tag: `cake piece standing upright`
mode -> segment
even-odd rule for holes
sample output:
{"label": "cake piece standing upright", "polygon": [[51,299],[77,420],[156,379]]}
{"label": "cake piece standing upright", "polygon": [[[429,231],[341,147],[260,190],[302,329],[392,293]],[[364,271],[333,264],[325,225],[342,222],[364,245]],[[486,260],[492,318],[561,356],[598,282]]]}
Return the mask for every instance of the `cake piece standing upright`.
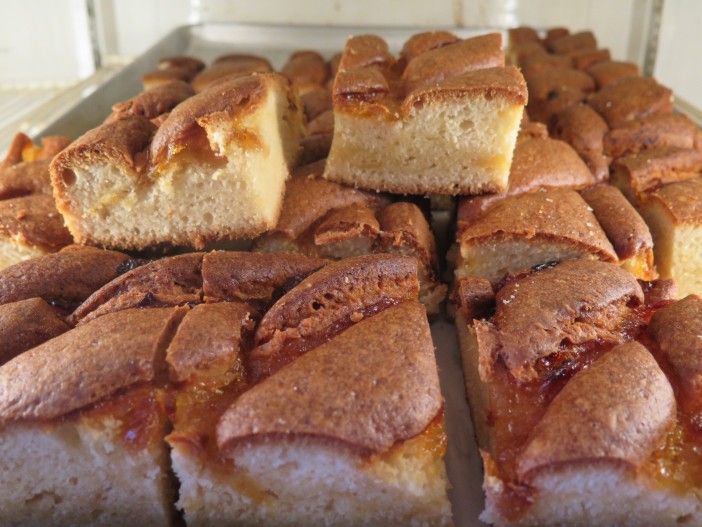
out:
{"label": "cake piece standing upright", "polygon": [[283,76],[270,73],[261,73],[221,81],[178,104],[157,127],[145,116],[135,115],[104,124],[86,133],[54,159],[51,166],[52,180],[57,206],[76,242],[129,249],[141,249],[161,243],[198,247],[211,240],[253,237],[276,225],[290,168],[296,160],[302,124],[301,106]]}
{"label": "cake piece standing upright", "polygon": [[491,34],[463,40],[447,32],[415,34],[405,45],[399,59],[392,55],[383,39],[370,35],[352,37],[347,42],[333,88],[334,136],[324,175],[327,179],[367,189],[412,194],[478,194],[505,190],[514,147],[527,94],[524,79],[516,68],[505,65],[500,35]]}

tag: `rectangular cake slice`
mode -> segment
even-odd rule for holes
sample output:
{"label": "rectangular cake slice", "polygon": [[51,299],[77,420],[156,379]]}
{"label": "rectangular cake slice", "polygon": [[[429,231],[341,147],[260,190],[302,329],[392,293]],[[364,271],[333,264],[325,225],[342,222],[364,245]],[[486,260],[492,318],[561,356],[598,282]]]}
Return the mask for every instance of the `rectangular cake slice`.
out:
{"label": "rectangular cake slice", "polygon": [[512,154],[527,93],[523,78],[515,67],[505,67],[500,35],[493,34],[462,40],[447,32],[417,34],[407,42],[399,59],[391,54],[385,41],[378,37],[369,35],[353,37],[347,42],[333,88],[334,136],[324,176],[330,180],[368,189],[413,194],[473,194],[501,191],[506,188]]}
{"label": "rectangular cake slice", "polygon": [[178,104],[158,127],[142,115],[127,116],[89,131],[52,161],[51,175],[57,206],[76,241],[104,246],[139,249],[162,243],[201,247],[206,241],[252,237],[276,225],[289,168],[295,163],[302,126],[301,106],[292,93],[287,80],[276,74],[261,73],[222,81]]}

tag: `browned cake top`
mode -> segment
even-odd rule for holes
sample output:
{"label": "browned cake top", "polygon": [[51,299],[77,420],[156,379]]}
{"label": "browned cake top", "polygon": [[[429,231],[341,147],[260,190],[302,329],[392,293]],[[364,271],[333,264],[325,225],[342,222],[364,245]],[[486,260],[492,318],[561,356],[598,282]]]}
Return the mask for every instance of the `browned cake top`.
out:
{"label": "browned cake top", "polygon": [[570,34],[570,29],[563,27],[553,27],[548,29],[543,40],[544,44],[550,47],[553,42],[562,38]]}
{"label": "browned cake top", "polygon": [[529,95],[531,100],[537,100],[552,99],[562,92],[570,91],[584,93],[592,92],[595,88],[595,84],[592,78],[585,72],[571,68],[553,67],[532,74],[529,70],[525,70],[525,76],[529,90]]}
{"label": "browned cake top", "polygon": [[0,200],[11,198],[24,196],[30,194],[45,194],[50,195],[52,191],[50,182],[49,169],[50,160],[36,160],[38,161],[21,162],[0,170]]}
{"label": "browned cake top", "polygon": [[492,321],[495,333],[494,357],[500,356],[513,376],[519,380],[531,380],[537,376],[537,361],[555,352],[564,346],[575,346],[586,341],[619,342],[624,341],[630,303],[637,306],[644,301],[642,288],[630,273],[613,264],[592,260],[569,260],[549,269],[529,275],[522,279],[511,282],[496,293],[496,311]]}
{"label": "browned cake top", "polygon": [[672,182],[693,178],[702,173],[702,150],[683,149],[672,147],[655,147],[631,155],[620,158],[613,163],[614,171],[625,176],[628,184],[635,194],[641,193]]}
{"label": "browned cake top", "polygon": [[690,295],[685,298],[657,311],[652,318],[648,330],[674,369],[675,373],[682,381],[686,389],[698,397],[702,388],[702,299],[696,295]]}
{"label": "browned cake top", "polygon": [[628,121],[656,113],[672,111],[672,91],[668,88],[659,84],[653,78],[635,77],[626,77],[605,86],[600,90],[589,97],[588,102],[605,120],[611,128],[620,127]]}
{"label": "browned cake top", "polygon": [[3,345],[0,349],[0,366],[22,352],[38,345],[47,340],[68,330],[69,326],[58,313],[57,311],[40,298],[32,298],[0,305],[0,341]]}
{"label": "browned cake top", "polygon": [[531,438],[520,458],[518,469],[521,477],[529,478],[536,471],[560,464],[572,462],[603,461],[617,464],[624,463],[634,467],[640,466],[658,445],[663,434],[671,427],[675,415],[676,405],[672,387],[649,351],[638,342],[629,342],[616,347],[576,374],[554,398],[543,417],[531,433]]}
{"label": "browned cake top", "polygon": [[142,77],[142,80],[145,88],[152,88],[175,81],[188,82],[197,74],[188,68],[186,68],[173,66],[165,69],[159,69],[145,73]]}
{"label": "browned cake top", "polygon": [[182,68],[192,72],[193,75],[205,68],[205,62],[190,56],[175,56],[164,58],[159,61],[158,65],[160,69],[178,68]]}
{"label": "browned cake top", "polygon": [[[139,283],[142,291],[149,276],[156,290],[161,283],[190,290],[198,278],[187,275],[193,264],[200,261],[200,289],[213,289],[213,281],[224,294],[207,302],[201,296],[181,307],[154,307],[150,303],[105,313],[21,354],[0,367],[0,425],[21,421],[48,421],[82,416],[143,388],[160,388],[181,417],[184,404],[191,421],[178,431],[187,435],[189,426],[213,439],[217,427],[220,446],[226,449],[242,439],[312,437],[365,454],[383,451],[424,431],[441,411],[442,403],[429,328],[424,308],[417,302],[416,262],[409,257],[378,255],[349,259],[320,268],[323,262],[295,255],[215,252],[167,258],[157,266],[143,266]],[[254,378],[256,352],[283,333],[291,340],[280,349],[284,353],[293,352],[286,367],[271,373],[257,385]],[[117,278],[117,284],[105,286],[116,298],[129,291],[128,280]],[[318,338],[303,350],[296,346],[295,329],[301,338],[315,333]],[[4,313],[16,312],[16,304],[0,307],[0,323]],[[267,430],[254,421],[275,415]],[[358,312],[328,317],[354,304]],[[34,307],[52,310],[39,299],[29,301]],[[231,419],[231,415],[242,411],[249,417]],[[183,421],[169,414],[178,427]],[[248,414],[250,407],[266,409]],[[287,403],[296,408],[291,412],[284,408]],[[197,434],[188,440],[200,444]],[[310,403],[299,404],[301,396]]]}
{"label": "browned cake top", "polygon": [[607,60],[599,62],[587,68],[587,72],[595,81],[599,89],[618,80],[629,77],[640,76],[640,70],[637,64],[633,63]]}
{"label": "browned cake top", "polygon": [[138,264],[122,253],[81,246],[70,246],[57,253],[43,256],[15,264],[0,271],[0,305],[34,297],[39,297],[51,303],[68,307],[84,300],[96,290],[111,280]]}
{"label": "browned cake top", "polygon": [[518,45],[527,42],[540,42],[539,36],[537,32],[534,28],[526,26],[519,26],[521,27],[510,28],[508,32],[510,44],[516,44]]}
{"label": "browned cake top", "polygon": [[595,152],[602,153],[604,136],[608,130],[608,126],[601,116],[590,107],[584,104],[576,104],[557,114],[549,125],[549,129],[553,137],[567,142],[578,152]]}
{"label": "browned cake top", "polygon": [[663,186],[659,189],[647,195],[644,199],[659,203],[664,207],[675,223],[680,224],[690,224],[699,226],[702,222],[702,177],[697,177],[683,181],[671,183]]}
{"label": "browned cake top", "polygon": [[581,195],[592,209],[595,216],[612,243],[620,260],[632,257],[643,250],[651,250],[653,246],[652,236],[646,223],[636,210],[620,191],[616,187],[606,184],[602,184],[583,190]]}
{"label": "browned cake top", "polygon": [[172,110],[178,104],[195,94],[194,90],[186,82],[180,81],[171,81],[173,82],[164,83],[147,90],[132,98],[116,104],[112,108],[112,114],[108,117],[107,122],[123,118],[124,116],[135,115],[140,115],[149,119],[153,119]]}
{"label": "browned cake top", "polygon": [[462,229],[459,236],[461,246],[512,238],[522,238],[534,241],[553,242],[571,246],[588,252],[605,261],[617,261],[616,254],[597,220],[584,200],[574,190],[553,188],[548,190],[526,193],[508,197],[498,202],[486,211],[478,220]]}
{"label": "browned cake top", "polygon": [[347,41],[334,85],[333,95],[335,103],[349,110],[380,113],[388,118],[397,118],[400,113],[406,113],[426,99],[434,99],[441,96],[451,97],[466,93],[483,93],[490,97],[500,95],[522,103],[526,103],[526,93],[520,73],[512,68],[504,68],[504,54],[501,48],[501,38],[499,34],[490,34],[462,40],[444,32],[415,35],[407,44],[401,60],[397,60],[389,51],[386,42],[376,36],[368,35],[353,37]]}
{"label": "browned cake top", "polygon": [[200,92],[212,85],[227,79],[232,79],[249,75],[253,73],[263,73],[273,71],[271,65],[265,58],[249,55],[241,55],[235,54],[220,57],[210,66],[199,73],[192,80],[191,85],[196,92]]}
{"label": "browned cake top", "polygon": [[63,223],[63,219],[56,209],[53,197],[45,194],[37,194],[9,199],[0,201],[0,236],[11,239],[20,243],[52,251],[73,243],[73,239]]}
{"label": "browned cake top", "polygon": [[577,49],[567,53],[567,55],[572,59],[572,66],[577,69],[586,70],[591,66],[599,62],[610,60],[610,53],[608,49]]}
{"label": "browned cake top", "polygon": [[3,387],[0,397],[0,422],[31,420],[49,420],[72,412],[137,383],[152,381],[159,375],[158,359],[175,325],[184,313],[174,308],[155,309],[129,310],[107,315],[63,334],[20,355],[0,368],[0,383]]}
{"label": "browned cake top", "polygon": [[293,84],[304,85],[322,85],[329,79],[329,67],[321,55],[314,51],[307,50],[294,52],[283,67],[281,73],[289,79]]}
{"label": "browned cake top", "polygon": [[23,162],[27,162],[43,160],[51,160],[58,153],[70,144],[71,140],[63,136],[46,136],[41,139],[41,146],[35,145],[31,139],[22,132],[15,134],[7,151],[6,156],[0,163],[0,172],[13,165]]}
{"label": "browned cake top", "polygon": [[588,31],[583,31],[577,33],[566,35],[556,39],[549,43],[548,47],[551,52],[563,54],[579,49],[597,49],[597,42],[592,32]]}
{"label": "browned cake top", "polygon": [[702,148],[701,133],[696,124],[682,113],[660,113],[629,121],[617,128],[611,130],[604,136],[604,147],[605,153],[615,159],[626,155],[633,154],[649,148],[667,146],[681,148]]}
{"label": "browned cake top", "polygon": [[218,445],[226,451],[242,442],[262,440],[272,437],[295,439],[299,437],[341,444],[356,450],[371,452],[385,451],[397,442],[410,438],[420,433],[441,409],[442,402],[430,333],[423,306],[414,301],[389,308],[376,315],[358,323],[326,343],[314,349],[243,394],[222,417],[217,432]]}

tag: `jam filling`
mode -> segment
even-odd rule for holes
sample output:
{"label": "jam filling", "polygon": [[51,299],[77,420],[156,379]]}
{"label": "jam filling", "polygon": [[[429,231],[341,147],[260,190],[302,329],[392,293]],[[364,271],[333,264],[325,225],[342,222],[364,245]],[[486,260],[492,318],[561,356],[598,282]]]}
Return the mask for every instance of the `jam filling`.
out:
{"label": "jam filling", "polygon": [[[543,416],[549,404],[571,378],[614,347],[613,343],[595,341],[574,347],[568,346],[551,355],[540,360],[536,367],[539,376],[537,381],[522,383],[516,381],[502,362],[498,361],[494,369],[494,379],[487,385],[489,405],[486,423],[489,429],[490,456],[486,461],[486,471],[500,478],[505,487],[497,499],[497,507],[507,520],[518,520],[527,512],[535,497],[535,489],[518,477],[516,465],[533,429]],[[671,383],[675,392],[678,409],[676,422],[640,470],[640,474],[653,484],[684,494],[692,488],[702,489],[702,398],[683,392],[675,374],[656,344],[646,333],[644,329],[657,309],[671,303],[666,301],[633,309],[633,316],[622,329],[623,341],[637,340],[642,343],[654,356]]]}

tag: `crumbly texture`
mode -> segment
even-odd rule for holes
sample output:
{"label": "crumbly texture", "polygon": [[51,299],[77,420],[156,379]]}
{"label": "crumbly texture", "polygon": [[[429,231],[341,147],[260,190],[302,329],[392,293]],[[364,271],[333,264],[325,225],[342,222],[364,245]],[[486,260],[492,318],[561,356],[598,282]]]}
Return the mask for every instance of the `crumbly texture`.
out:
{"label": "crumbly texture", "polygon": [[421,45],[438,45],[413,57],[399,74],[394,57],[390,55],[384,41],[373,36],[355,37],[347,42],[334,87],[334,137],[324,175],[327,179],[368,189],[413,194],[471,194],[505,190],[519,123],[527,97],[525,85],[520,73],[514,67],[505,67],[498,36],[486,36],[450,43],[428,39]]}
{"label": "crumbly texture", "polygon": [[200,247],[208,240],[232,239],[252,237],[274,226],[278,218],[289,168],[296,161],[302,120],[301,106],[290,91],[287,80],[275,74],[261,74],[224,81],[176,106],[157,129],[143,116],[133,116],[109,123],[87,133],[52,161],[52,182],[58,208],[77,242],[138,250],[161,243]]}

